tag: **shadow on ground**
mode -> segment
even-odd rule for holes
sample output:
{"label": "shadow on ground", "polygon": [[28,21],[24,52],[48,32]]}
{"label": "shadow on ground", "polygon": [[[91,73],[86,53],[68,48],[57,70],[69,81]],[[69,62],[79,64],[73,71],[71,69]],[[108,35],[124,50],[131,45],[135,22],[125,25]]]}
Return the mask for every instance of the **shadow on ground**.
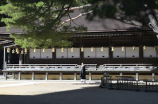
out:
{"label": "shadow on ground", "polygon": [[[115,90],[110,90],[103,88],[99,88],[99,84],[98,86],[92,87],[84,87],[81,89],[65,91],[60,92],[50,93],[38,95],[22,95],[24,96],[18,95],[0,95],[0,104],[157,104],[158,100],[158,93],[147,92],[147,93],[142,91],[140,92],[131,91]],[[78,84],[74,84],[75,86],[80,85]],[[67,87],[66,85],[65,87]]]}

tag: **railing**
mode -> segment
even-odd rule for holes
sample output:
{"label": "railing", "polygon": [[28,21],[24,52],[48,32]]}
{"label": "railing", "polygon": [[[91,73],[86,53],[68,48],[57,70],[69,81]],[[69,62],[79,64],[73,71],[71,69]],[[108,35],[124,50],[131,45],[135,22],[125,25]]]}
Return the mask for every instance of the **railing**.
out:
{"label": "railing", "polygon": [[[6,70],[10,71],[8,70],[16,70],[20,71],[27,70],[25,71],[29,70],[33,70],[37,71],[40,70],[38,71],[46,70],[50,71],[48,70],[81,70],[81,66],[76,64],[7,64],[6,69]],[[86,69],[91,70],[96,70],[96,65],[98,64],[85,64],[86,68]]]}
{"label": "railing", "polygon": [[153,64],[102,64],[104,65],[100,65],[98,69],[99,70],[114,71],[150,71],[158,67],[154,66],[151,65]]}
{"label": "railing", "polygon": [[144,81],[145,83],[145,89],[146,93],[148,91],[158,91],[158,82],[156,81]]}
{"label": "railing", "polygon": [[131,90],[140,91],[140,90],[148,92],[149,91],[151,91],[158,92],[158,82],[156,81],[146,81],[142,82],[142,81],[129,80],[125,80],[117,79],[117,82],[115,83],[112,82],[113,79],[109,78],[108,80],[107,77],[102,77],[101,82],[102,82],[100,86],[101,88],[105,87],[106,88],[120,90]]}
{"label": "railing", "polygon": [[[22,70],[20,71],[27,70],[25,71],[30,70],[34,70],[38,71],[38,70],[40,71],[45,70],[52,71],[50,70],[55,71],[62,70],[60,71],[64,70],[63,71],[65,70],[74,71],[78,70],[78,72],[81,68],[81,66],[77,64],[7,64],[6,66],[6,70]],[[100,65],[97,69],[97,64],[85,64],[87,70],[88,69],[90,71],[149,71],[153,70],[157,68],[156,66],[152,66],[152,64],[106,64]]]}

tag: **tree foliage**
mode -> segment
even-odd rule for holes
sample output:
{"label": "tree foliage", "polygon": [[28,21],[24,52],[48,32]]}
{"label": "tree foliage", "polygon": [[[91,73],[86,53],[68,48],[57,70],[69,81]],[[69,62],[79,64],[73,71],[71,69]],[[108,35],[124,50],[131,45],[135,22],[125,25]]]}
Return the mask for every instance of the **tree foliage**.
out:
{"label": "tree foliage", "polygon": [[[15,42],[17,45],[21,45],[24,49],[25,47],[32,48],[36,47],[45,48],[58,46],[59,47],[64,46],[62,47],[71,46],[72,42],[67,39],[76,31],[80,30],[81,28],[77,27],[77,28],[74,27],[70,29],[73,31],[67,31],[70,30],[68,25],[64,23],[64,28],[59,32],[57,32],[58,29],[61,23],[61,18],[65,16],[68,16],[68,13],[73,12],[68,9],[73,6],[77,6],[81,5],[81,4],[80,0],[7,0],[7,4],[3,6],[0,7],[0,13],[8,16],[8,18],[3,18],[2,21],[6,23],[7,27],[8,30],[14,28],[19,28],[23,30],[23,32],[21,35],[15,34],[11,34],[11,37],[15,38]],[[70,33],[69,35],[66,33]],[[85,30],[85,28],[82,28],[83,29]]]}
{"label": "tree foliage", "polygon": [[[93,18],[97,16],[101,18],[109,18],[118,19],[118,17],[120,21],[132,21],[134,20],[139,22],[142,23],[142,26],[147,26],[148,22],[149,22],[148,18],[146,14],[146,8],[144,8],[144,5],[147,4],[150,11],[152,11],[152,14],[156,17],[154,10],[158,8],[158,0],[7,0],[7,4],[3,6],[0,7],[0,13],[8,16],[7,18],[3,18],[2,21],[6,23],[8,30],[12,28],[19,28],[23,30],[23,32],[21,35],[15,34],[11,34],[11,37],[15,38],[15,44],[20,45],[24,48],[25,47],[33,48],[38,47],[44,48],[51,47],[64,47],[71,46],[72,42],[67,40],[71,35],[77,31],[86,31],[86,27],[82,26],[71,27],[71,24],[66,24],[66,22],[62,24],[62,20],[61,19],[66,16],[70,18],[71,20],[69,13],[73,12],[73,11],[72,7],[76,7],[83,6],[82,10],[83,13],[87,15],[86,17],[89,21],[93,20]],[[91,4],[89,6],[83,7],[87,4]],[[91,11],[93,12],[88,12]],[[63,27],[62,29],[60,28]]]}
{"label": "tree foliage", "polygon": [[110,18],[117,19],[119,16],[119,18],[122,22],[124,20],[128,21],[132,21],[134,20],[139,22],[143,25],[141,26],[147,26],[147,25],[149,22],[148,17],[146,13],[146,8],[144,6],[146,3],[148,6],[148,8],[151,12],[152,10],[152,15],[154,15],[156,17],[154,10],[157,10],[158,8],[158,0],[98,0],[87,0],[93,5],[92,10],[93,8],[93,13],[88,15],[87,14],[87,19],[92,21],[95,16],[99,16],[101,18]]}
{"label": "tree foliage", "polygon": [[[0,2],[0,6],[5,5],[6,4],[6,0],[1,0]],[[3,14],[0,14],[0,19],[1,21],[1,19],[7,17]],[[1,26],[5,26],[5,23],[0,21],[0,28]]]}

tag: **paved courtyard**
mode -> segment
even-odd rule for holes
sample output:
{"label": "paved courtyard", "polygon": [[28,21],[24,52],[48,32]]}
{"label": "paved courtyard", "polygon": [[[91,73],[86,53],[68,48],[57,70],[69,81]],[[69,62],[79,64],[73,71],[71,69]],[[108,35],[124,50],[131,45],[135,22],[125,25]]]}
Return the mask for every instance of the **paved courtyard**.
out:
{"label": "paved courtyard", "polygon": [[158,93],[152,92],[147,92],[147,93],[142,91],[138,92],[132,91],[113,90],[109,90],[104,88],[99,88],[99,83],[94,81],[90,82],[88,80],[86,84],[81,83],[78,81],[0,81],[0,104],[157,104],[158,100]]}

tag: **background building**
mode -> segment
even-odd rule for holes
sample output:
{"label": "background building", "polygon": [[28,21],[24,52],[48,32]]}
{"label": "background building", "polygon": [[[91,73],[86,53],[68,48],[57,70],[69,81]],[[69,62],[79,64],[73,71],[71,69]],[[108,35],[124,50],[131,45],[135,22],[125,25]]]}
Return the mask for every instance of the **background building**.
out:
{"label": "background building", "polygon": [[[43,51],[43,49],[36,48],[36,52],[34,52],[34,49],[28,49],[26,54],[24,54],[24,50],[18,46],[14,44],[14,39],[10,38],[9,35],[11,32],[20,34],[23,31],[16,29],[18,30],[11,30],[10,32],[6,32],[6,28],[1,26],[0,31],[0,40],[1,38],[0,44],[5,47],[5,57],[4,62],[7,62],[7,64],[64,64],[76,64],[80,65],[81,62],[84,62],[86,64],[97,64],[96,68],[100,68],[101,65],[108,64],[135,64],[133,65],[142,64],[151,64],[152,66],[157,64],[157,39],[155,33],[150,29],[146,27],[137,26],[130,24],[123,23],[119,21],[110,19],[101,19],[97,18],[90,22],[86,20],[84,16],[80,18],[73,21],[77,24],[83,25],[88,28],[86,32],[78,32],[69,39],[73,42],[73,46],[68,48],[64,47],[53,47],[56,49],[52,53],[52,47]],[[114,72],[111,70],[98,72],[97,70],[92,72],[90,72],[99,76],[98,78],[105,72],[111,73],[111,75],[121,75],[119,74],[123,72],[121,70],[115,71]],[[150,71],[141,71],[138,73],[144,75],[148,75],[151,77],[152,73],[154,73],[154,76],[158,74],[156,70],[158,67],[152,67]],[[128,70],[122,73],[126,74],[124,75],[129,75],[134,76],[139,72],[133,71],[128,71]],[[19,54],[12,52],[13,48],[15,51],[17,47],[19,51]],[[75,73],[72,71],[64,72],[70,74]],[[6,52],[8,47],[10,48],[9,54]],[[78,12],[74,12],[76,13],[71,14],[72,16],[78,14]],[[48,72],[54,74],[58,72]],[[27,74],[30,72],[25,72],[23,73]],[[44,73],[39,71],[38,73]],[[60,49],[63,48],[64,50]],[[22,49],[23,52],[21,53]],[[154,72],[151,71],[154,70]]]}

